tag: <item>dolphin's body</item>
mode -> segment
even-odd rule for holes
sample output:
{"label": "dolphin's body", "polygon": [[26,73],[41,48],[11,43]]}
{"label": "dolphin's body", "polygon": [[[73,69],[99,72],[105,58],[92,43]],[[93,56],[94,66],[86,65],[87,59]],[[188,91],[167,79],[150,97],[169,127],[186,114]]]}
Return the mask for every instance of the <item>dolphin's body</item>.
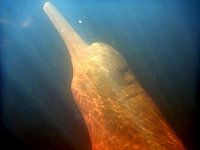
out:
{"label": "dolphin's body", "polygon": [[73,67],[73,79],[71,87],[74,98],[85,120],[89,133],[93,150],[185,150],[184,146],[166,122],[156,105],[153,101],[140,85],[122,56],[114,49],[110,46],[103,43],[94,43],[89,45],[83,41],[64,18],[51,3],[47,2],[44,5],[44,10],[62,37],[69,51]]}

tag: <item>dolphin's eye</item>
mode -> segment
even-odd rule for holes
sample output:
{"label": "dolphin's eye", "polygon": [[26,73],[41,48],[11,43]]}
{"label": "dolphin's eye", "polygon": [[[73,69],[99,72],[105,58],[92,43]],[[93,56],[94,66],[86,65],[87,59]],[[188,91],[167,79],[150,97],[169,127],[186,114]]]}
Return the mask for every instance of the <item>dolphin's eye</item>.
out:
{"label": "dolphin's eye", "polygon": [[117,68],[119,69],[117,70],[121,73],[125,73],[129,71],[129,67],[126,65],[122,67]]}

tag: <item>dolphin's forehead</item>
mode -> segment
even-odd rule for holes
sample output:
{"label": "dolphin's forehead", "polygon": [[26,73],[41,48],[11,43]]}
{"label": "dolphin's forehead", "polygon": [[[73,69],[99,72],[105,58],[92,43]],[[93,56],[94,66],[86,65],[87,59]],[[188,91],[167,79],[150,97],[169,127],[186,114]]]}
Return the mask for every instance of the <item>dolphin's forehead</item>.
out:
{"label": "dolphin's forehead", "polygon": [[[81,63],[81,68],[73,68],[78,70],[77,76],[80,78],[84,77],[88,79],[87,81],[85,79],[85,82],[90,82],[91,83],[98,86],[98,88],[103,87],[102,89],[106,89],[106,87],[115,88],[121,87],[125,85],[130,85],[132,82],[134,77],[129,68],[129,67],[126,62],[120,54],[114,49],[113,48],[102,43],[94,43],[87,49],[88,53],[89,56],[84,59]],[[102,90],[100,90],[104,92],[106,91]]]}
{"label": "dolphin's forehead", "polygon": [[99,43],[95,43],[91,44],[88,48],[88,52],[89,50],[90,55],[95,56],[99,56],[103,57],[101,56],[108,57],[120,57],[120,55],[115,49],[108,45],[104,43],[98,42]]}
{"label": "dolphin's forehead", "polygon": [[125,60],[124,59],[115,49],[108,45],[103,43],[93,43],[87,48],[88,54],[87,52],[88,56],[86,57],[88,57],[86,61],[89,61],[89,64],[97,64],[95,65],[99,68],[101,68],[103,67],[113,71],[118,71],[125,70],[128,66]]}

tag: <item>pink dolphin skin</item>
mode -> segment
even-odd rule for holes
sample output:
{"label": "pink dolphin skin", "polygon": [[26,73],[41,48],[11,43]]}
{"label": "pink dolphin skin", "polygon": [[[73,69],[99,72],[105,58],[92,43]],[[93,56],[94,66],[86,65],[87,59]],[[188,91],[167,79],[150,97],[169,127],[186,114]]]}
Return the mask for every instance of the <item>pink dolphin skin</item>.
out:
{"label": "pink dolphin skin", "polygon": [[129,67],[125,60],[115,49],[108,45],[103,43],[94,43],[90,45],[85,42],[75,31],[65,19],[50,2],[45,2],[43,9],[63,39],[70,54],[73,67],[73,78],[71,87],[74,99],[81,112],[87,126],[92,146],[92,150],[185,150],[185,149],[182,143],[175,134],[171,127],[167,123],[160,111],[152,99],[141,86],[136,78],[129,68]]}

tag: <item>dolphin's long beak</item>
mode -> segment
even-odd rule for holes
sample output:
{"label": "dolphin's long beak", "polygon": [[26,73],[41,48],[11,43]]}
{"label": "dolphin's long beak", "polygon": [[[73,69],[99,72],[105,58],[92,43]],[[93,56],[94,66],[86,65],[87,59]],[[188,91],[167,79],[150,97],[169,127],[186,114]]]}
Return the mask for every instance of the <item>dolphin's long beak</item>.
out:
{"label": "dolphin's long beak", "polygon": [[66,45],[69,51],[72,61],[73,64],[75,58],[76,60],[80,58],[83,53],[84,55],[85,48],[88,46],[82,39],[75,31],[71,26],[59,12],[50,2],[46,2],[43,7],[44,10],[60,34]]}

